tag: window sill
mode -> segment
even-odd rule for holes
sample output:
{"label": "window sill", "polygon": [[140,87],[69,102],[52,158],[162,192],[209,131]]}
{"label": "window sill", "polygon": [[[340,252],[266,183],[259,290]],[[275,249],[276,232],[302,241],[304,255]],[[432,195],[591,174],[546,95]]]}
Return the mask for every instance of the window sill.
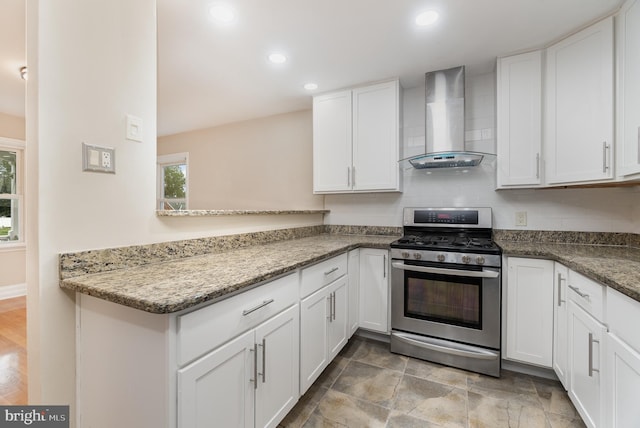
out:
{"label": "window sill", "polygon": [[26,245],[24,241],[5,241],[7,242],[0,241],[0,252],[6,252],[13,251],[22,250],[26,249]]}

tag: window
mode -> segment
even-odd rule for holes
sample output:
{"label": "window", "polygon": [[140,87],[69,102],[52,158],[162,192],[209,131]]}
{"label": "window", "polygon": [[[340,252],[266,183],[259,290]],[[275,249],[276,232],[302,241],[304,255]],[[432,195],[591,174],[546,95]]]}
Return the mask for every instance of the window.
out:
{"label": "window", "polygon": [[22,232],[23,190],[22,163],[24,147],[24,143],[22,141],[0,138],[0,245],[24,241]]}
{"label": "window", "polygon": [[184,210],[188,209],[188,153],[179,153],[175,154],[158,156],[158,192],[157,209],[162,210]]}

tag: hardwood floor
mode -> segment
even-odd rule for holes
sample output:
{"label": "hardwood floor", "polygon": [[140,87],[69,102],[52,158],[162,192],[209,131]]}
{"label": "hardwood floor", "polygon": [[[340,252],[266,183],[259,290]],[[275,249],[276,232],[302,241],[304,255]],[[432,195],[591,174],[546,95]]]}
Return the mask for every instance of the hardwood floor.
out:
{"label": "hardwood floor", "polygon": [[26,338],[26,297],[19,297],[10,299],[0,300],[0,405],[21,405],[28,404],[27,389],[27,361]]}

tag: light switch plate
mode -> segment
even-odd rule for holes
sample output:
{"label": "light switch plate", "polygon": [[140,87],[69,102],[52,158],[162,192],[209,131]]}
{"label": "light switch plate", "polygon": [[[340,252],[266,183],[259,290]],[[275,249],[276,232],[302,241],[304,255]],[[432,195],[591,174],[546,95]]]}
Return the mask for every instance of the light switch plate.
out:
{"label": "light switch plate", "polygon": [[131,115],[126,115],[126,138],[133,141],[142,142],[143,140],[143,123],[142,119]]}
{"label": "light switch plate", "polygon": [[527,212],[525,211],[515,212],[515,225],[518,226],[527,226]]}
{"label": "light switch plate", "polygon": [[115,174],[115,149],[113,148],[102,147],[90,145],[84,143],[82,144],[83,158],[83,171],[108,173]]}

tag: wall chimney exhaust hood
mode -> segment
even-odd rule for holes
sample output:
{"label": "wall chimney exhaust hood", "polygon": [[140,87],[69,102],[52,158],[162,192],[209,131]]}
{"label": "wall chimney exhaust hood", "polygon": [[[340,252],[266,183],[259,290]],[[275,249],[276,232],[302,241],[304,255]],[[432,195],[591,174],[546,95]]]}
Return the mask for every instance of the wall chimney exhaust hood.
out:
{"label": "wall chimney exhaust hood", "polygon": [[471,167],[478,165],[485,156],[481,153],[465,151],[465,66],[426,73],[426,106],[425,153],[406,159],[416,169]]}

